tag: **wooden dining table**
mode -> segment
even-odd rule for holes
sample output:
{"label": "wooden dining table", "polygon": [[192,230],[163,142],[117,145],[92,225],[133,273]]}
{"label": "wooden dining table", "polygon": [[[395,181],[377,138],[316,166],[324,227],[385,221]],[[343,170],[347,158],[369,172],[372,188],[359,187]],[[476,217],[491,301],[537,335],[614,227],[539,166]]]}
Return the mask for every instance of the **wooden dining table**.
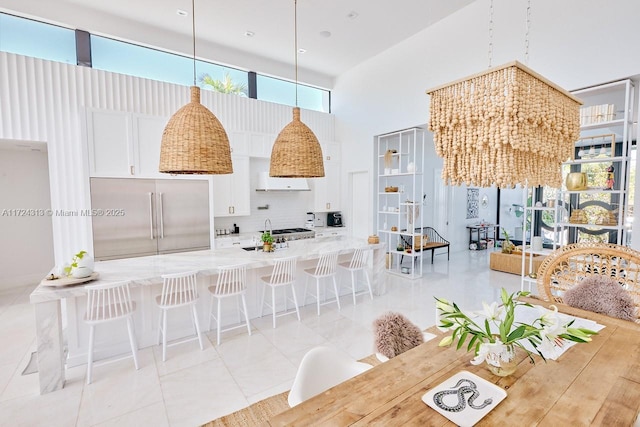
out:
{"label": "wooden dining table", "polygon": [[[524,351],[518,353],[519,366],[512,376],[500,377],[492,374],[484,363],[476,366],[469,363],[474,354],[452,347],[439,347],[438,343],[446,334],[433,327],[428,331],[438,334],[435,338],[326,391],[268,420],[271,426],[296,425],[302,426],[317,425],[327,426],[366,425],[397,426],[413,425],[436,426],[456,425],[423,402],[421,397],[428,391],[462,370],[475,374],[505,390],[508,396],[478,422],[480,426],[512,425],[517,426],[582,426],[591,425],[614,426],[632,426],[640,409],[640,325],[563,305],[557,304],[560,312],[594,321],[605,326],[589,343],[577,344],[568,349],[556,360],[543,361],[539,356],[534,356],[535,364],[530,361]],[[527,302],[548,307],[548,303],[533,298],[524,298]]]}

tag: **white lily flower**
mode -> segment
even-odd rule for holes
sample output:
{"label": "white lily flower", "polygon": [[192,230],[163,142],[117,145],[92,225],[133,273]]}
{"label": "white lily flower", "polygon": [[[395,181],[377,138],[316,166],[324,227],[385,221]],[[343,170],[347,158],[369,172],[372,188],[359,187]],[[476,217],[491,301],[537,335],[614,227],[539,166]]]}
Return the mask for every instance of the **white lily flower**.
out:
{"label": "white lily flower", "polygon": [[448,300],[442,299],[437,299],[436,302],[436,308],[440,310],[447,313],[453,313],[455,310],[452,304],[447,301]]}
{"label": "white lily flower", "polygon": [[483,301],[482,303],[483,307],[482,311],[476,313],[490,320],[499,320],[505,307],[499,306],[497,302],[494,302],[490,305],[489,305]]}
{"label": "white lily flower", "polygon": [[555,326],[559,324],[560,320],[558,316],[558,309],[555,305],[551,305],[552,310],[550,310],[540,306],[538,309],[540,313],[540,321],[543,326]]}

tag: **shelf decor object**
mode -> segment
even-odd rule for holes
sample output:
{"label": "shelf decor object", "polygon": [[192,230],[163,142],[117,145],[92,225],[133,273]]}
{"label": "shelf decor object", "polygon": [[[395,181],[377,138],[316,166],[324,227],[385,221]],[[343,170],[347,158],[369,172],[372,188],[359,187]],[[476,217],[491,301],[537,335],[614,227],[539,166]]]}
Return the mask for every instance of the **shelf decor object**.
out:
{"label": "shelf decor object", "polygon": [[305,178],[324,177],[325,175],[322,152],[318,139],[308,126],[300,120],[300,110],[298,106],[298,55],[297,32],[297,0],[294,0],[294,18],[295,82],[295,93],[296,105],[293,109],[293,120],[283,128],[277,137],[272,149],[269,176],[274,177]]}
{"label": "shelf decor object", "polygon": [[494,184],[501,188],[509,188],[527,182],[529,186],[545,186],[560,187],[562,179],[560,163],[573,158],[574,146],[580,135],[579,106],[583,103],[577,98],[520,63],[515,61],[427,91],[431,98],[429,130],[433,131],[436,151],[444,160],[442,178],[447,184],[488,187]]}
{"label": "shelf decor object", "polygon": [[161,145],[159,169],[160,173],[179,174],[229,174],[233,173],[229,140],[227,134],[222,125],[215,115],[200,103],[200,89],[196,84],[195,33],[195,0],[192,0],[193,69],[193,76],[194,82],[190,89],[191,95],[191,101],[176,112],[169,120],[163,132]]}

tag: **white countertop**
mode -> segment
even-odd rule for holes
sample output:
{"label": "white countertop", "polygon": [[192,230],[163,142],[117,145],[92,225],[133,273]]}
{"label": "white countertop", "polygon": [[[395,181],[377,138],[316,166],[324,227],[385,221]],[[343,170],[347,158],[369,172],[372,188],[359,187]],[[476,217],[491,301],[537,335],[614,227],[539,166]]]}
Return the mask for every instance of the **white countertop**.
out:
{"label": "white countertop", "polygon": [[[375,249],[384,246],[383,244],[369,245],[365,239],[360,239],[344,236],[334,236],[321,238],[296,240],[289,242],[289,247],[269,253],[246,251],[239,247],[188,252],[96,262],[94,270],[100,274],[99,279],[90,283],[95,284],[129,280],[138,285],[146,285],[161,282],[161,275],[172,273],[197,270],[201,274],[207,275],[216,274],[218,267],[241,264],[247,264],[247,268],[258,268],[272,265],[275,258],[294,256],[299,256],[301,260],[317,258],[321,253],[338,250],[342,253],[347,253],[358,247],[368,247]],[[82,295],[86,293],[82,285],[54,288],[39,285],[32,293],[30,297],[31,303],[43,302]]]}

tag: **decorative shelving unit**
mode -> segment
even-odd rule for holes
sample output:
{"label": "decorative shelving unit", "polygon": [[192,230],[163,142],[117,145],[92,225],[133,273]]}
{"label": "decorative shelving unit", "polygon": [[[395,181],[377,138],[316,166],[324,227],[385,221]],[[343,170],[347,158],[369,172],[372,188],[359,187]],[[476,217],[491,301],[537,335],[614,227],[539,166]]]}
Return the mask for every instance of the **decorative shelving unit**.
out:
{"label": "decorative shelving unit", "polygon": [[377,175],[376,184],[377,203],[376,228],[382,242],[386,243],[386,272],[413,279],[422,276],[422,251],[414,251],[413,244],[422,238],[424,203],[424,188],[423,180],[425,131],[419,128],[408,129],[376,136]]}

